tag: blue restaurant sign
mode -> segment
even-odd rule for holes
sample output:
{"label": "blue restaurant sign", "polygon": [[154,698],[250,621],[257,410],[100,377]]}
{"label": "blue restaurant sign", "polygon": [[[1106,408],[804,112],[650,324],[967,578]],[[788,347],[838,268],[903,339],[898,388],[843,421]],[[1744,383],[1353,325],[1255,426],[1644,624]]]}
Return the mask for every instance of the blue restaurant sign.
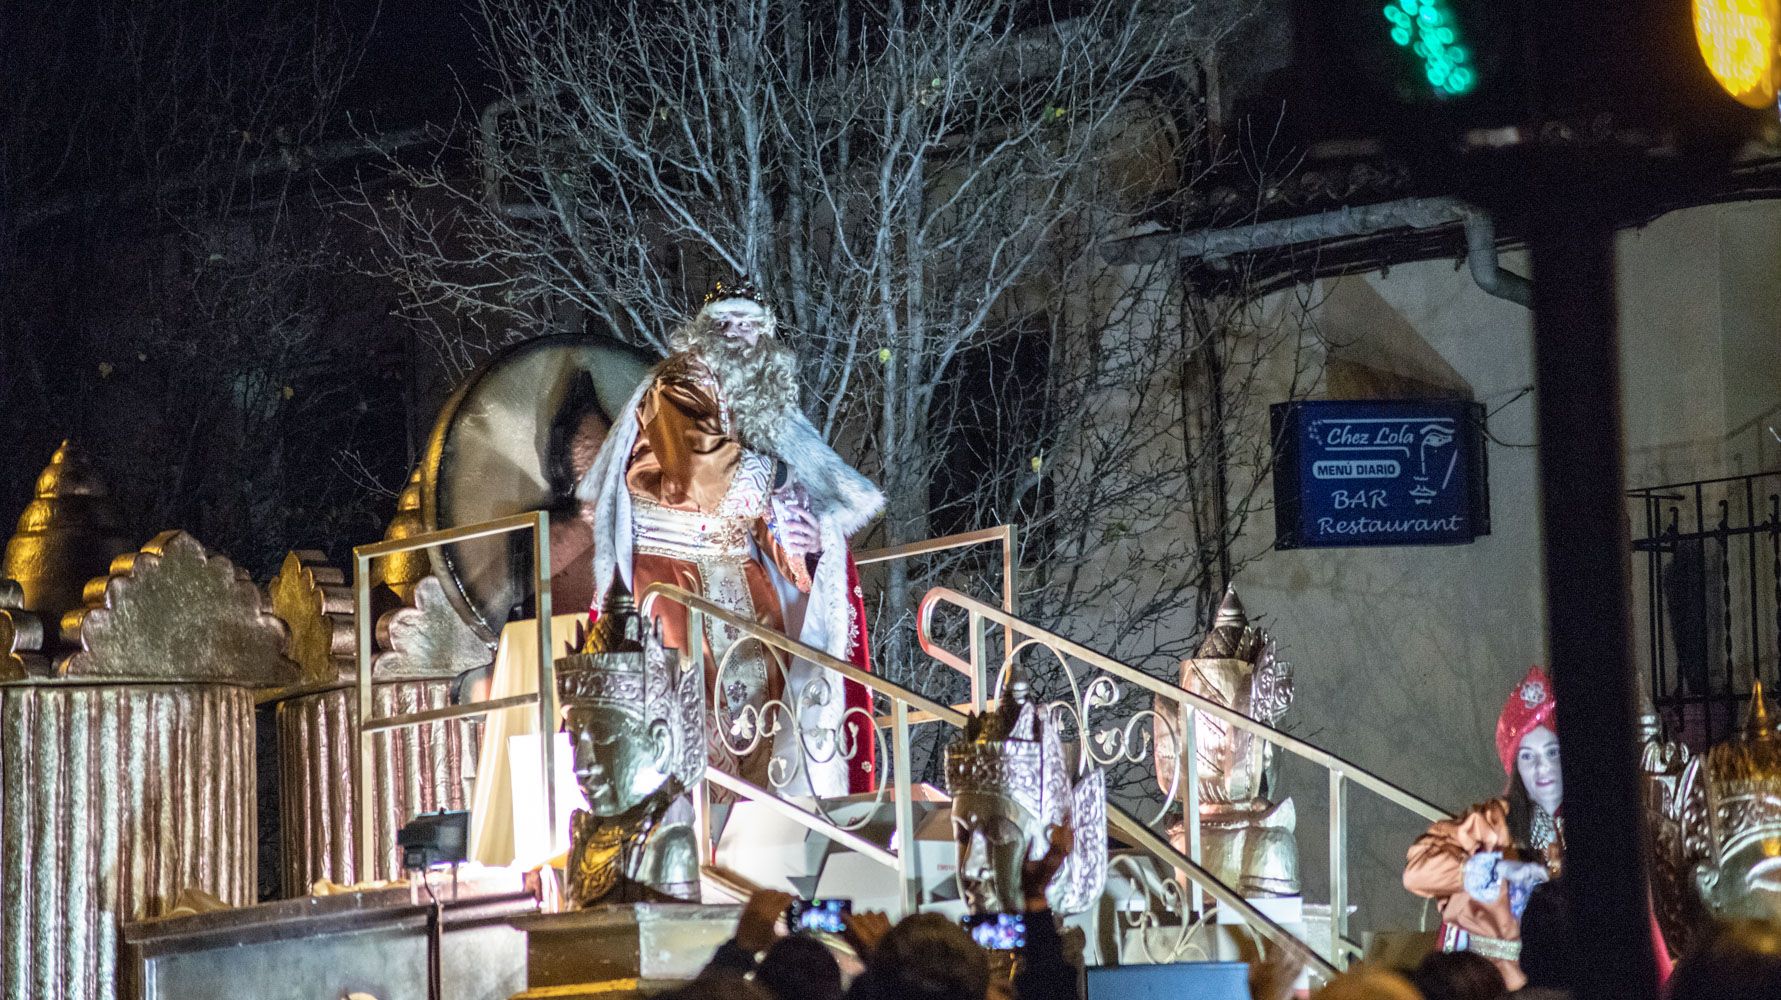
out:
{"label": "blue restaurant sign", "polygon": [[1278,548],[1460,544],[1489,533],[1488,481],[1483,440],[1484,411],[1479,404],[1463,401],[1303,401],[1272,406],[1276,543]]}

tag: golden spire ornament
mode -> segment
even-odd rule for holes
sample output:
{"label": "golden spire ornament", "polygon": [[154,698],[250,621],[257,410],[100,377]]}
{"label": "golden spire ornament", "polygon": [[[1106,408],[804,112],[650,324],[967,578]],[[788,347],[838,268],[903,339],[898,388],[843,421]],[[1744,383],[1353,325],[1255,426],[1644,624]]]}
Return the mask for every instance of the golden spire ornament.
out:
{"label": "golden spire ornament", "polygon": [[83,589],[89,579],[105,575],[113,558],[134,548],[123,534],[121,514],[84,451],[72,441],[64,439],[37,480],[33,498],[20,517],[0,563],[0,577],[15,580],[23,590],[23,609],[54,623],[64,612],[83,606]]}
{"label": "golden spire ornament", "polygon": [[[417,549],[383,557],[373,563],[373,584],[383,584],[405,603],[413,603],[416,585],[432,573],[428,549]],[[386,541],[402,540],[423,533],[425,529],[421,513],[421,469],[417,465],[398,497],[396,511],[384,535]]]}

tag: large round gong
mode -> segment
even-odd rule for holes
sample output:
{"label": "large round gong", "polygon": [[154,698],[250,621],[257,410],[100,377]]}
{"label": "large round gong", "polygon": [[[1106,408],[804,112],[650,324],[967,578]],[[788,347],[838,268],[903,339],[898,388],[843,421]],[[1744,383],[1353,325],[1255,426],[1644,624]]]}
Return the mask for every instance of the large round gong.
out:
{"label": "large round gong", "polygon": [[[613,416],[641,382],[654,361],[644,350],[593,335],[553,335],[521,343],[497,355],[471,375],[446,402],[433,428],[421,463],[422,517],[427,530],[442,530],[541,509],[551,511],[552,599],[556,611],[567,611],[591,601],[591,525],[572,494],[605,437]],[[466,620],[490,643],[517,610],[530,604],[532,593],[532,539],[529,532],[516,533],[434,547],[432,569]]]}

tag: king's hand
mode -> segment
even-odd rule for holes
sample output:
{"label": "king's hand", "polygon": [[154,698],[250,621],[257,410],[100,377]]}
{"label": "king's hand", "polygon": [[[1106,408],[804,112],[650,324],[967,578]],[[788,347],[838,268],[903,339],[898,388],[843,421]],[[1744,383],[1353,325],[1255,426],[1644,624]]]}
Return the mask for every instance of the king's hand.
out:
{"label": "king's hand", "polygon": [[771,500],[772,528],[781,545],[793,555],[799,557],[821,553],[822,546],[820,528],[816,519],[804,502],[801,494],[790,489],[774,491]]}

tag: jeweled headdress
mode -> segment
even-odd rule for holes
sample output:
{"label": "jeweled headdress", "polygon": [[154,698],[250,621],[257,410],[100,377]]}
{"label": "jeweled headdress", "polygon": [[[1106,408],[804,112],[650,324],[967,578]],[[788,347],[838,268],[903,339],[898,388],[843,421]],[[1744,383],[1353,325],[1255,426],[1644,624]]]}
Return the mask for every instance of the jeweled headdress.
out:
{"label": "jeweled headdress", "polygon": [[944,762],[949,795],[982,794],[1008,798],[1035,818],[1038,837],[1050,826],[1069,825],[1076,831],[1075,847],[1049,893],[1053,909],[1060,914],[1078,913],[1092,904],[1104,885],[1107,862],[1105,833],[1106,817],[1104,774],[1098,767],[1072,783],[1058,730],[1042,706],[1032,700],[1026,682],[1013,676],[1004,685],[997,706],[968,720],[964,739],[948,746]]}
{"label": "jeweled headdress", "polygon": [[997,706],[968,720],[964,739],[947,747],[946,772],[949,792],[990,792],[1009,796],[1036,815],[1054,823],[1068,814],[1065,802],[1068,789],[1059,741],[1051,727],[1041,726],[1039,707],[1028,700],[1026,684],[1015,680],[1006,685]]}
{"label": "jeweled headdress", "polygon": [[752,282],[745,279],[716,282],[703,298],[701,306],[708,306],[716,302],[733,299],[749,301],[764,308],[768,306],[767,301]]}
{"label": "jeweled headdress", "polygon": [[1522,740],[1531,732],[1540,727],[1553,728],[1555,724],[1556,701],[1550,677],[1536,664],[1528,672],[1507,699],[1496,726],[1496,748],[1505,774],[1514,774],[1516,755]]}
{"label": "jeweled headdress", "polygon": [[1759,681],[1754,686],[1744,733],[1713,747],[1707,755],[1694,760],[1682,778],[1684,796],[1693,796],[1706,821],[1706,839],[1697,852],[1705,855],[1697,874],[1700,888],[1710,907],[1723,917],[1743,916],[1774,920],[1781,905],[1781,857],[1777,857],[1777,845],[1781,845],[1781,743]]}
{"label": "jeweled headdress", "polygon": [[669,725],[675,751],[667,770],[689,788],[702,776],[705,760],[703,733],[704,685],[701,671],[680,669],[676,656],[664,646],[655,630],[646,626],[622,580],[615,579],[592,629],[580,635],[568,654],[556,660],[556,677],[559,702],[565,708],[576,705],[614,708],[646,723],[661,719]]}

